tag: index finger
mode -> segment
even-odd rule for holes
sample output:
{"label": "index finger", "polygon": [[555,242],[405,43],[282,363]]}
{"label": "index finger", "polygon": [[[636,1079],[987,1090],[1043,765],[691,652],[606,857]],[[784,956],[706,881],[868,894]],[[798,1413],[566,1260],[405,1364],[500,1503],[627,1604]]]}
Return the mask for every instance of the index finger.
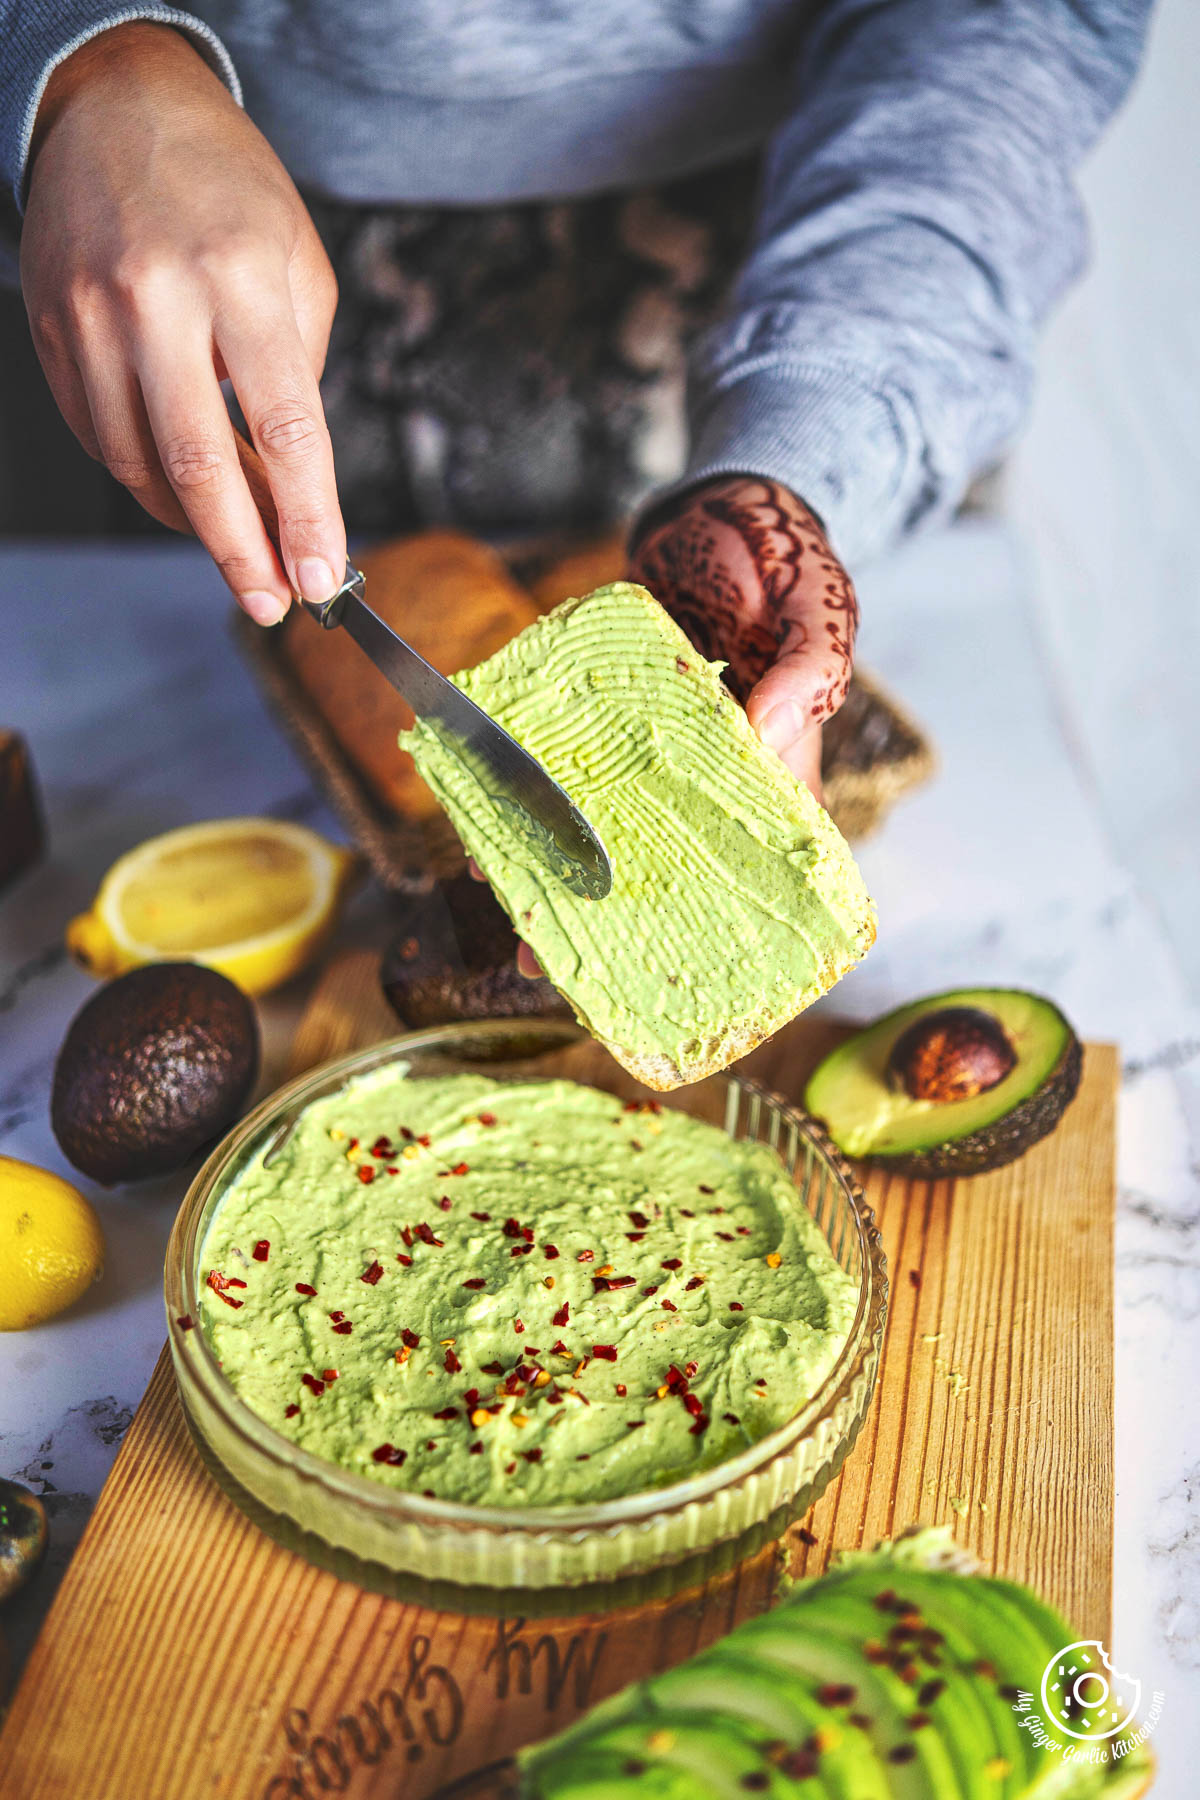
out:
{"label": "index finger", "polygon": [[316,380],[294,315],[286,303],[252,313],[241,309],[218,322],[217,345],[234,386],[253,443],[264,467],[277,513],[280,553],[294,592],[313,602],[328,599],[342,582],[346,559],[346,536],[338,500],[332,448]]}

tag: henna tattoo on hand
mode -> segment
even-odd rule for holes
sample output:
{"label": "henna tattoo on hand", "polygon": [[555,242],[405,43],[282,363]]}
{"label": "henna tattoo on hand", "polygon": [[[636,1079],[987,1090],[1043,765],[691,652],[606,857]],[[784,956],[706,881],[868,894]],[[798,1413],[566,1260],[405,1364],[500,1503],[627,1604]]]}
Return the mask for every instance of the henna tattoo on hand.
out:
{"label": "henna tattoo on hand", "polygon": [[807,649],[819,657],[828,674],[812,697],[811,715],[815,724],[831,716],[844,700],[851,674],[858,610],[852,583],[828,546],[822,527],[808,507],[780,483],[736,476],[685,495],[671,514],[654,522],[632,557],[631,576],[652,591],[704,656],[727,659],[726,683],[742,702],[781,652]]}

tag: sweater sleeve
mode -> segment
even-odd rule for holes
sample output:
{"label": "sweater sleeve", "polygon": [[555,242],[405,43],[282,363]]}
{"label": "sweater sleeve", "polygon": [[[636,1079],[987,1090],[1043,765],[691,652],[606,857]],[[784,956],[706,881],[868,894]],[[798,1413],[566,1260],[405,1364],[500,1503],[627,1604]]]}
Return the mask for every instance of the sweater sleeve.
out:
{"label": "sweater sleeve", "polygon": [[834,0],[820,9],[798,70],[797,106],[770,148],[759,228],[725,318],[696,345],[689,382],[690,458],[678,490],[722,473],[758,474],[785,482],[818,513],[843,559],[857,562],[956,504],[972,476],[1008,444],[1028,407],[1035,328],[1082,264],[1087,238],[1072,171],[1125,93],[1140,57],[1149,0]]}
{"label": "sweater sleeve", "polygon": [[29,151],[36,115],[53,69],[89,40],[116,25],[142,20],[169,25],[185,33],[241,104],[241,92],[237,74],[226,48],[207,24],[187,12],[149,0],[122,5],[111,0],[0,0],[0,170],[0,278],[15,279],[19,218],[23,209]]}

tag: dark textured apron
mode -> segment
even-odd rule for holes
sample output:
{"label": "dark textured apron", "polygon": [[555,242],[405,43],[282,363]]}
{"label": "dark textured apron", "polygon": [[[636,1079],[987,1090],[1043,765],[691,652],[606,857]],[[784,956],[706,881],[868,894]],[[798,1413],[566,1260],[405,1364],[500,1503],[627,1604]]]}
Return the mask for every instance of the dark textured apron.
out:
{"label": "dark textured apron", "polygon": [[355,207],[306,196],[337,273],[341,294],[323,386],[344,508],[353,531],[387,533],[450,523],[481,533],[570,528],[602,529],[627,516],[650,489],[679,475],[685,457],[684,392],[687,346],[715,317],[749,245],[759,159],[752,158],[646,190],[573,201],[476,208]]}

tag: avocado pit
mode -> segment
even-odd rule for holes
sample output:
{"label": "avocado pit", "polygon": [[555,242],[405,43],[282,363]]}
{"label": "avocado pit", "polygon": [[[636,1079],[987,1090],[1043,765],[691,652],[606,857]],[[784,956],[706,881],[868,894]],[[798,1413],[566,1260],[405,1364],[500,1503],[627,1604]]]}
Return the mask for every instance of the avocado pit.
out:
{"label": "avocado pit", "polygon": [[1018,1055],[998,1019],[978,1007],[947,1007],[918,1018],[896,1040],[888,1061],[888,1077],[913,1099],[942,1104],[973,1098],[994,1088],[1012,1072]]}

